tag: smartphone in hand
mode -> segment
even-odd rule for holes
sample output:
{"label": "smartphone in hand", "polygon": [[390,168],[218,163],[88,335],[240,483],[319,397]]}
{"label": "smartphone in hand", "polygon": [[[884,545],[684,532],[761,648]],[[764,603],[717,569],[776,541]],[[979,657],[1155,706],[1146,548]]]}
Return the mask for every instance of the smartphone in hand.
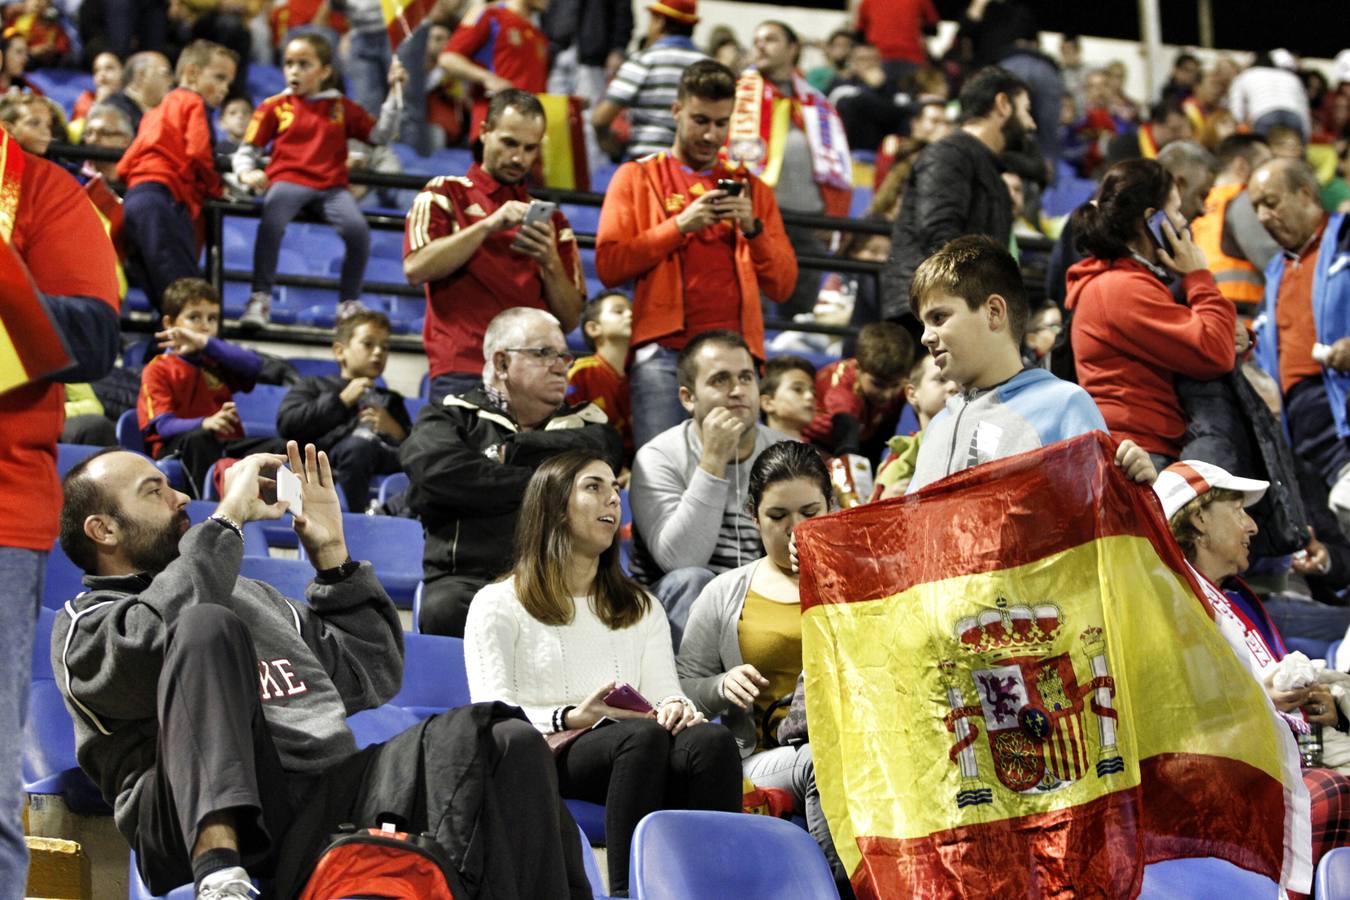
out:
{"label": "smartphone in hand", "polygon": [[744,189],[744,182],[734,179],[719,179],[716,184],[716,188],[723,191],[729,196],[739,196]]}
{"label": "smartphone in hand", "polygon": [[[520,228],[523,229],[536,222],[549,222],[557,208],[556,204],[549,201],[531,200]],[[519,234],[510,246],[514,249],[522,249]]]}
{"label": "smartphone in hand", "polygon": [[654,711],[652,705],[634,688],[627,683],[619,685],[604,697],[605,704],[612,707],[643,713]]}
{"label": "smartphone in hand", "polygon": [[1156,246],[1169,253],[1173,253],[1174,249],[1172,243],[1167,237],[1163,229],[1163,223],[1170,221],[1165,210],[1158,210],[1146,220],[1147,229]]}

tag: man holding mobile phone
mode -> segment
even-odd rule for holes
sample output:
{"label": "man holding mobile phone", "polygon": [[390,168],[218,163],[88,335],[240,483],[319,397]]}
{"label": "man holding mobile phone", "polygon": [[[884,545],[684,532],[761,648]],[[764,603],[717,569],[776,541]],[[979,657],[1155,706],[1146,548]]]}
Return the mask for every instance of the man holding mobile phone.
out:
{"label": "man holding mobile phone", "polygon": [[672,149],[624,164],[613,177],[602,212],[596,247],[596,270],[607,287],[634,281],[631,386],[634,441],[638,447],[687,418],[679,399],[676,360],[680,350],[700,333],[723,329],[742,335],[755,358],[763,359],[763,320],[760,308],[761,293],[780,304],[791,294],[797,279],[797,260],[786,235],[773,190],[751,174],[730,166],[719,154],[726,141],[734,104],[735,78],[729,69],[709,59],[691,64],[683,73],[673,111],[677,131]]}
{"label": "man holding mobile phone", "polygon": [[423,335],[431,379],[431,403],[439,403],[445,396],[462,394],[481,384],[483,337],[489,322],[507,308],[523,306],[549,311],[558,318],[565,333],[578,325],[584,297],[584,281],[575,235],[555,204],[529,199],[524,182],[538,157],[546,125],[544,108],[531,93],[510,88],[493,95],[482,131],[482,163],[475,163],[465,175],[433,178],[417,196],[407,217],[403,268],[410,283],[426,285],[427,311]]}

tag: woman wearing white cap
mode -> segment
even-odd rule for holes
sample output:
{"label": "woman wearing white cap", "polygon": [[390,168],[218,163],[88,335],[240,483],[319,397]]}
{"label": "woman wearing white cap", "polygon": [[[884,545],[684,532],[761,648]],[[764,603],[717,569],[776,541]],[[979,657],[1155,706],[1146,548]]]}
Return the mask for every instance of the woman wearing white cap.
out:
{"label": "woman wearing white cap", "polygon": [[[1280,713],[1296,734],[1307,733],[1310,723],[1348,730],[1350,722],[1326,686],[1314,685],[1289,691],[1276,691],[1271,680],[1279,660],[1288,653],[1278,630],[1255,594],[1238,575],[1248,568],[1248,545],[1258,528],[1245,509],[1262,499],[1269,482],[1237,477],[1218,467],[1200,461],[1183,460],[1166,467],[1153,484],[1173,533],[1214,611],[1216,625],[1244,659]],[[1303,775],[1310,794],[1314,864],[1327,850],[1350,843],[1350,777],[1329,768],[1304,769]]]}

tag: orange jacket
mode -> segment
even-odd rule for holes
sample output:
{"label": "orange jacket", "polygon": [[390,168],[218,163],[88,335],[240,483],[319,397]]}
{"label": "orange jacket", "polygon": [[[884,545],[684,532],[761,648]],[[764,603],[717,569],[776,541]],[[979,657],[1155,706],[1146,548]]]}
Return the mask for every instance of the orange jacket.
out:
{"label": "orange jacket", "polygon": [[1228,206],[1246,187],[1241,184],[1230,184],[1213,188],[1207,196],[1204,214],[1192,221],[1191,228],[1194,241],[1204,253],[1210,270],[1213,274],[1220,293],[1238,306],[1240,315],[1247,321],[1259,313],[1259,307],[1264,295],[1265,280],[1262,271],[1246,259],[1228,255],[1223,250],[1223,236]]}
{"label": "orange jacket", "polygon": [[[661,153],[621,165],[611,181],[602,210],[596,242],[595,261],[598,278],[610,288],[634,280],[632,348],[681,332],[684,327],[682,249],[686,237],[679,232],[674,216],[681,210],[667,211],[658,168],[667,154]],[[796,255],[788,239],[772,189],[753,176],[747,176],[755,215],[763,223],[763,231],[752,240],[737,232],[735,248],[742,335],[757,358],[763,358],[764,327],[760,306],[761,292],[775,302],[783,302],[793,293],[798,273]]]}
{"label": "orange jacket", "polygon": [[222,191],[220,178],[216,170],[211,136],[210,113],[200,95],[184,87],[169,92],[160,104],[146,113],[135,138],[118,163],[117,175],[129,188],[149,181],[166,186],[175,198],[186,206],[194,220],[198,219],[205,199],[219,197]]}

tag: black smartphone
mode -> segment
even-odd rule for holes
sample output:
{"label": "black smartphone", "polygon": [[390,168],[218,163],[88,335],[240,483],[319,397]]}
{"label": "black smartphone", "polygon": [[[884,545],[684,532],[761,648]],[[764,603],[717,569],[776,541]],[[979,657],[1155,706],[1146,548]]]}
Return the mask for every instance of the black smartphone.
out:
{"label": "black smartphone", "polygon": [[716,184],[717,189],[724,191],[729,196],[739,196],[742,192],[744,188],[744,182],[734,179],[719,179]]}

